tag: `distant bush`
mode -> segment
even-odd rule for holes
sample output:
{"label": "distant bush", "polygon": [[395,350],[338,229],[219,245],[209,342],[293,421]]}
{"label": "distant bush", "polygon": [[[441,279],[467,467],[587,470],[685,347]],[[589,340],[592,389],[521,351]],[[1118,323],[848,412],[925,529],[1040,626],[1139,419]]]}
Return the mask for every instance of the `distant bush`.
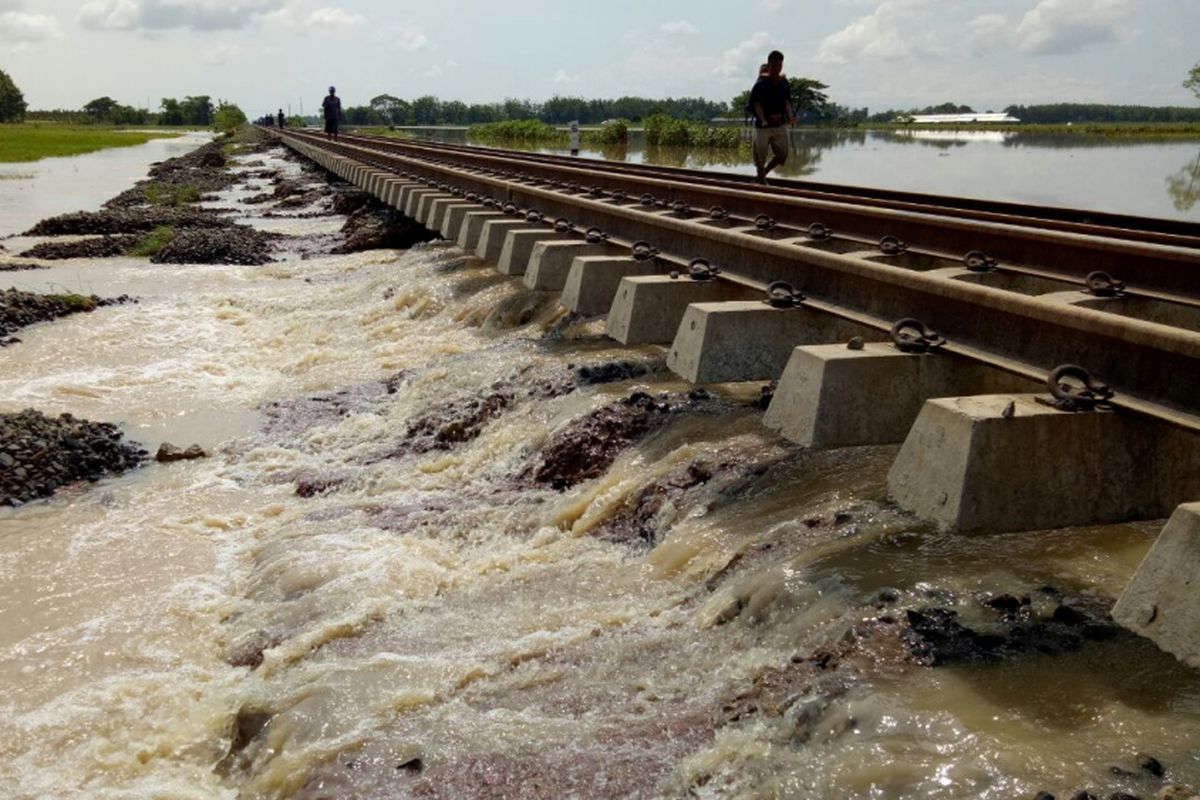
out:
{"label": "distant bush", "polygon": [[735,127],[713,127],[690,121],[677,119],[663,115],[654,115],[644,120],[644,131],[646,144],[652,146],[693,147],[722,149],[726,148],[733,149],[741,146],[741,130]]}
{"label": "distant bush", "polygon": [[565,141],[568,135],[551,125],[536,119],[521,119],[470,126],[467,137],[478,141],[489,142],[542,142]]}
{"label": "distant bush", "polygon": [[622,118],[604,123],[598,130],[583,132],[583,141],[590,144],[599,145],[623,145],[628,143],[629,135],[629,126],[627,121]]}

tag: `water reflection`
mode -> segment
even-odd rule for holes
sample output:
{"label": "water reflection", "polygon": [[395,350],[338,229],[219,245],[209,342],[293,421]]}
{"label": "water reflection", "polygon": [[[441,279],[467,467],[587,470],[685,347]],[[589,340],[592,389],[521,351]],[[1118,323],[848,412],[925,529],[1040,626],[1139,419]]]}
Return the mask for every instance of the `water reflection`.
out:
{"label": "water reflection", "polygon": [[1172,199],[1175,209],[1182,212],[1191,210],[1200,199],[1200,154],[1199,154],[1177,173],[1166,177],[1168,192]]}
{"label": "water reflection", "polygon": [[[792,156],[775,174],[786,178],[1065,207],[1102,209],[1111,213],[1193,220],[1200,195],[1200,162],[1195,141],[1113,137],[1065,132],[914,130],[814,130],[800,127],[791,132]],[[694,150],[647,146],[640,131],[632,131],[626,146],[585,146],[579,157],[692,168],[745,175],[753,174],[752,152],[748,144],[729,150]],[[504,145],[508,148],[565,154],[565,149],[540,145]],[[434,133],[434,138],[463,142],[464,132]],[[1168,193],[1164,195],[1160,176],[1166,176]]]}

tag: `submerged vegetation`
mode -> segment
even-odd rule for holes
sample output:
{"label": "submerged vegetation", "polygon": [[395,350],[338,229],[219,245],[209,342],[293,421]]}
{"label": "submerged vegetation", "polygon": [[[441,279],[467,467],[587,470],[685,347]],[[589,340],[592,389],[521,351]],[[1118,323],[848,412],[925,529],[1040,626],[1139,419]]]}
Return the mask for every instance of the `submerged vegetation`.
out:
{"label": "submerged vegetation", "polygon": [[[570,137],[567,131],[536,119],[524,119],[475,125],[469,129],[467,137],[475,141],[490,143],[523,143],[567,145]],[[590,145],[601,146],[622,145],[628,142],[629,128],[627,121],[620,119],[610,121],[597,129],[581,131],[581,142]]]}
{"label": "submerged vegetation", "polygon": [[22,162],[35,161],[43,158],[78,155],[114,147],[123,147],[139,145],[153,139],[179,136],[176,132],[133,131],[108,128],[54,124],[27,123],[4,125],[0,137],[0,162]]}

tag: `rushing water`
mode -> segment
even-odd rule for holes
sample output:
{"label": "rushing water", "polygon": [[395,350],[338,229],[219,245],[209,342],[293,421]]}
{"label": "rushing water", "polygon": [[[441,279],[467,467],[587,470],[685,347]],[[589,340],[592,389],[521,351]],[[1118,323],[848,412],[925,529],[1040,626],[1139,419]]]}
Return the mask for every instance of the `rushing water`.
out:
{"label": "rushing water", "polygon": [[[775,173],[792,179],[1077,208],[1155,217],[1200,221],[1200,142],[1193,140],[1157,140],[1119,139],[1090,135],[947,131],[883,132],[810,130],[796,129],[791,134],[792,149],[789,161]],[[738,151],[647,147],[640,133],[634,133],[628,146],[581,150],[581,157],[656,164],[749,174],[754,170],[748,147]],[[424,134],[459,142],[465,141],[463,131]],[[537,148],[542,152],[567,153],[565,149]]]}
{"label": "rushing water", "polygon": [[[117,259],[5,275],[28,289],[83,280],[101,294],[135,293],[142,299],[24,331],[22,345],[0,351],[0,411],[26,407],[121,422],[141,442],[196,440],[214,451],[208,460],[161,465],[0,514],[0,784],[8,797],[201,798],[743,797],[1010,798],[1087,786],[1151,796],[1159,784],[1144,775],[1114,776],[1142,750],[1156,755],[1176,781],[1200,784],[1200,676],[1130,635],[1056,655],[1030,655],[987,666],[919,667],[904,656],[899,609],[1010,591],[1052,608],[1056,591],[1110,599],[1121,589],[1157,531],[1156,523],[968,538],[934,533],[886,503],[883,484],[891,447],[805,454],[762,428],[756,387],[719,387],[706,399],[662,371],[660,348],[620,348],[591,324],[569,324],[550,296],[533,294],[449,245],[284,261],[262,267],[183,267]],[[594,477],[559,490],[536,479],[553,442],[589,415],[641,390],[673,407],[647,412],[659,423]],[[632,377],[605,383],[580,380],[579,366],[619,361]],[[449,411],[479,408],[493,408],[472,440]],[[326,230],[327,220],[270,220],[272,227],[296,233]],[[432,419],[449,438],[427,448],[413,447]]]}

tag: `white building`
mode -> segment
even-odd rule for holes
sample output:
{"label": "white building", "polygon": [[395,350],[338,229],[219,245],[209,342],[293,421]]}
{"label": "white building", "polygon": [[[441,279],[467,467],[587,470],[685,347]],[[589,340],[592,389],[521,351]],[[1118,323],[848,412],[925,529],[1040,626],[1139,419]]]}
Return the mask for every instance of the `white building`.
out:
{"label": "white building", "polygon": [[900,117],[898,121],[907,123],[930,124],[984,124],[1007,123],[1018,123],[1020,120],[1005,113],[932,114],[907,115]]}

